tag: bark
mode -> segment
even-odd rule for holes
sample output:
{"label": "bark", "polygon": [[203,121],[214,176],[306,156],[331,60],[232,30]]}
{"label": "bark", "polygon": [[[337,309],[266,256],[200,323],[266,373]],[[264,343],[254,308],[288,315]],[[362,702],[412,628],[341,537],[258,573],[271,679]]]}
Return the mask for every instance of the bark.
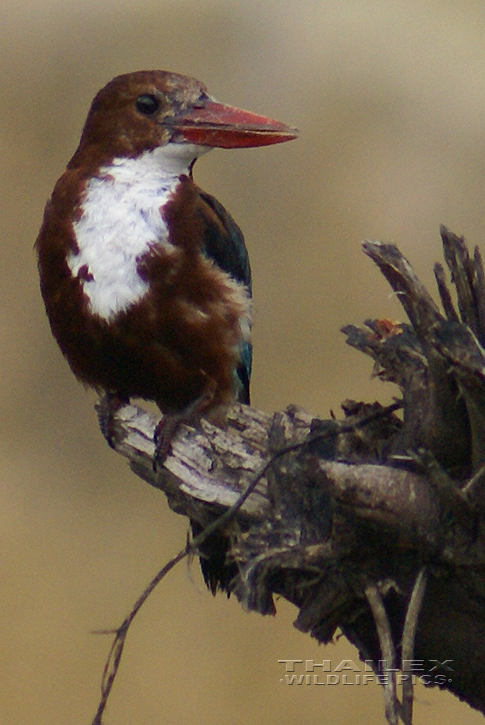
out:
{"label": "bark", "polygon": [[[326,644],[339,628],[358,648],[363,659],[372,660],[377,672],[381,661],[409,672],[411,659],[429,684],[447,689],[485,714],[485,550],[484,546],[485,466],[485,309],[484,273],[478,249],[471,257],[463,240],[442,228],[445,258],[454,288],[455,303],[442,265],[434,267],[442,309],[435,303],[395,245],[367,241],[363,245],[399,297],[410,322],[396,323],[385,319],[366,321],[364,327],[345,326],[348,344],[373,357],[376,375],[398,385],[402,396],[392,407],[344,400],[342,420],[320,420],[294,406],[271,416],[241,404],[231,408],[224,431],[202,419],[197,428],[181,427],[162,470],[153,471],[153,434],[157,420],[135,406],[126,406],[116,413],[113,443],[138,476],[164,492],[172,509],[205,528],[236,504],[249,485],[252,493],[224,519],[217,534],[227,545],[227,564],[234,573],[229,589],[247,609],[274,615],[274,595],[284,596],[300,609],[295,626]],[[412,694],[404,692],[402,704],[386,689],[387,722],[412,722]]]}

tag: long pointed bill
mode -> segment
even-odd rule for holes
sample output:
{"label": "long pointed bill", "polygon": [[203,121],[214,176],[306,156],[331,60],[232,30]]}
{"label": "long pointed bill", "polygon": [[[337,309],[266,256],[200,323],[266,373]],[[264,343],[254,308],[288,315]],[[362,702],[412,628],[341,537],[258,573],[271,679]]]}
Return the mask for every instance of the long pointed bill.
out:
{"label": "long pointed bill", "polygon": [[178,132],[185,141],[199,145],[224,148],[239,148],[256,147],[285,142],[297,138],[298,130],[278,121],[246,111],[209,100],[205,102],[203,106],[189,109],[169,119],[165,119],[164,124]]}

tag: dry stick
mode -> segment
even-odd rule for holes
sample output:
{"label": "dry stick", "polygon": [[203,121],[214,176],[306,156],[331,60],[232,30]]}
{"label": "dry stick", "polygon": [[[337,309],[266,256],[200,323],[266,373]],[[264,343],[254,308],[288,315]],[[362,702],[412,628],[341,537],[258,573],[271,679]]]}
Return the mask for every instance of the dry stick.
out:
{"label": "dry stick", "polygon": [[188,546],[181,551],[162,568],[152,580],[136,602],[128,616],[117,630],[105,630],[96,633],[108,634],[115,631],[115,638],[111,647],[103,672],[101,687],[101,699],[95,716],[91,725],[102,725],[102,718],[119,666],[129,628],[136,615],[148,597],[157,585],[176,564],[188,555],[189,551]]}
{"label": "dry stick", "polygon": [[[145,602],[155,588],[174,566],[198,549],[211,535],[228,523],[242,506],[273,463],[286,454],[300,449],[311,441],[322,439],[330,435],[335,435],[335,431],[326,431],[314,435],[302,442],[289,445],[276,452],[272,456],[263,466],[234,504],[210,524],[160,570],[156,574],[135,603],[130,613],[125,619],[119,628],[115,630],[103,630],[98,633],[105,634],[115,633],[115,638],[112,644],[103,672],[101,687],[101,699],[95,716],[91,725],[102,725],[102,719],[119,667],[128,631],[134,619]],[[398,401],[382,409],[375,411],[356,423],[350,424],[342,424],[337,431],[338,434],[349,432],[362,427],[379,418],[389,414],[402,407],[402,402]]]}
{"label": "dry stick", "polygon": [[459,317],[455,309],[447,283],[444,268],[439,262],[434,265],[434,273],[443,309],[448,320],[459,322]]}
{"label": "dry stick", "polygon": [[477,494],[477,489],[480,491],[483,487],[483,479],[485,472],[485,464],[483,464],[473,476],[466,484],[462,489],[462,491],[466,496],[470,500],[474,500],[473,499]]}
{"label": "dry stick", "polygon": [[405,668],[405,662],[411,662],[414,658],[414,648],[417,626],[427,582],[427,572],[424,566],[418,573],[412,592],[406,614],[403,630],[402,639],[401,662],[401,670],[403,674],[401,718],[406,725],[411,725],[413,714],[413,685],[411,671]]}
{"label": "dry stick", "polygon": [[381,656],[386,664],[385,676],[381,678],[384,690],[385,713],[387,721],[389,725],[398,725],[398,713],[400,709],[400,703],[397,697],[395,664],[396,660],[395,650],[393,642],[390,624],[384,604],[377,585],[373,583],[370,583],[365,586],[364,592],[372,612],[378,636],[381,652]]}
{"label": "dry stick", "polygon": [[[130,613],[115,632],[115,638],[110,650],[103,672],[101,687],[102,696],[92,725],[102,725],[102,718],[119,666],[128,631],[131,624],[148,597],[160,582],[173,567],[186,557],[195,552],[205,541],[211,535],[231,520],[247,499],[273,463],[283,455],[301,448],[302,444],[298,443],[289,446],[275,453],[270,460],[266,462],[234,504],[210,524],[159,571],[145,589],[134,605]],[[106,630],[99,633],[112,633],[114,630]]]}

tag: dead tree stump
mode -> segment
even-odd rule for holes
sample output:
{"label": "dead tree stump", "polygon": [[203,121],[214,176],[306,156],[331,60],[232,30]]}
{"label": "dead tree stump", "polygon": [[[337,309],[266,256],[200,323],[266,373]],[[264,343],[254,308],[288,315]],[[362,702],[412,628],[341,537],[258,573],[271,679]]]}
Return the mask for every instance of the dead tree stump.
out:
{"label": "dead tree stump", "polygon": [[[366,321],[364,327],[345,326],[348,344],[373,357],[376,375],[398,385],[402,396],[392,407],[345,400],[342,420],[319,420],[294,406],[271,416],[243,405],[233,406],[225,431],[202,420],[199,429],[182,428],[162,471],[155,473],[152,464],[155,419],[134,406],[127,406],[118,413],[115,446],[138,476],[164,492],[173,511],[188,517],[201,531],[232,506],[257,477],[255,489],[214,534],[222,546],[229,575],[224,585],[247,609],[273,615],[275,594],[285,597],[300,609],[295,626],[326,644],[339,628],[357,647],[363,659],[372,660],[384,683],[387,669],[413,670],[413,662],[422,661],[429,685],[445,688],[485,714],[485,349],[485,277],[478,248],[471,257],[464,240],[442,228],[444,255],[456,293],[452,297],[443,266],[435,265],[441,310],[415,275],[409,263],[394,245],[365,241],[363,250],[379,267],[400,300],[410,322],[401,324],[384,319]],[[404,694],[402,704],[394,697],[391,684],[386,701],[387,721],[412,723],[412,695]]]}

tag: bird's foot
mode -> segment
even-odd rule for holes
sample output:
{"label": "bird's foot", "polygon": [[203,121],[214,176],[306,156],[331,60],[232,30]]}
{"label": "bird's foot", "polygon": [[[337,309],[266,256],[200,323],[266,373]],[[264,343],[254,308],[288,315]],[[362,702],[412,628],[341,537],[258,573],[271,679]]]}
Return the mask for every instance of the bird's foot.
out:
{"label": "bird's foot", "polygon": [[129,400],[115,393],[106,393],[100,400],[96,406],[99,425],[102,433],[111,448],[115,448],[114,442],[116,438],[116,432],[114,419],[117,412],[120,408],[129,403]]}
{"label": "bird's foot", "polygon": [[181,425],[198,426],[203,412],[210,404],[214,397],[215,387],[211,385],[196,399],[180,411],[175,413],[165,414],[156,426],[154,435],[155,451],[153,462],[153,467],[155,471],[162,467],[171,450],[171,444],[173,439]]}

